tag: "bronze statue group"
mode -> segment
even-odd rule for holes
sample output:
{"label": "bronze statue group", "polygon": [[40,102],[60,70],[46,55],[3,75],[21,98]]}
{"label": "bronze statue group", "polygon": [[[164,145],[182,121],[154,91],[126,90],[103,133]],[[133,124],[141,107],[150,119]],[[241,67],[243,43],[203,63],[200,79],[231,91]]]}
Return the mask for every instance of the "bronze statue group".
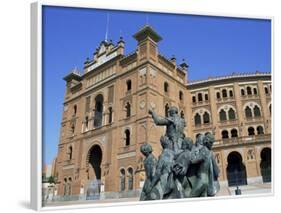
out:
{"label": "bronze statue group", "polygon": [[146,179],[141,193],[140,200],[154,200],[198,197],[215,196],[219,189],[218,177],[219,175],[219,169],[216,163],[212,150],[212,146],[214,142],[213,134],[199,135],[196,139],[195,145],[191,138],[185,136],[184,132],[185,122],[178,114],[178,109],[172,105],[168,112],[168,117],[163,118],[157,115],[154,111],[150,110],[149,111],[156,125],[166,126],[166,134],[160,137],[160,142],[163,149],[162,152],[157,160],[152,153],[153,151],[151,145],[147,143],[142,145],[140,149],[145,158],[144,163],[144,167],[146,175]]}

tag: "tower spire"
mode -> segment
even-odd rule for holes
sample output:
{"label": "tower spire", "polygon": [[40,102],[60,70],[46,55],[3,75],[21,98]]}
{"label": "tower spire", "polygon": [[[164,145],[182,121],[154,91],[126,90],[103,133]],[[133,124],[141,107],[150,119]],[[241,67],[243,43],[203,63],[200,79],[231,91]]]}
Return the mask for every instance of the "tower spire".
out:
{"label": "tower spire", "polygon": [[122,30],[120,28],[119,34],[119,38],[122,38],[123,37],[122,32]]}
{"label": "tower spire", "polygon": [[109,21],[109,13],[107,13],[107,19],[106,26],[105,39],[106,43],[108,40],[108,35]]}

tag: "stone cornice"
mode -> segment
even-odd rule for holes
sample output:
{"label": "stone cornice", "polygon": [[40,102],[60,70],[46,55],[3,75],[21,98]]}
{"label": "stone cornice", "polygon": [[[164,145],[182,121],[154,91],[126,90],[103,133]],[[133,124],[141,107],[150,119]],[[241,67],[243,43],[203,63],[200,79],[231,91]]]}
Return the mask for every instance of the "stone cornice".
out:
{"label": "stone cornice", "polygon": [[238,81],[242,81],[246,79],[248,80],[252,78],[252,79],[256,79],[255,80],[264,78],[272,80],[271,79],[271,72],[256,72],[254,73],[240,73],[231,75],[214,77],[209,79],[192,81],[188,82],[186,86],[190,89],[194,87],[194,88],[203,86],[207,86],[211,84],[218,84],[221,82],[225,83],[231,81],[229,82]]}

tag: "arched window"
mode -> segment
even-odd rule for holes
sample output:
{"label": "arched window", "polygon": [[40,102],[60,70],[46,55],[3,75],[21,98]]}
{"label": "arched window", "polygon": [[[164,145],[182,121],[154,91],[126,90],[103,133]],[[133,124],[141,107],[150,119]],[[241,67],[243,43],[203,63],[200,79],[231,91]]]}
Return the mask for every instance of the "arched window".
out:
{"label": "arched window", "polygon": [[225,98],[227,97],[227,91],[228,90],[224,89],[222,91],[222,97]]}
{"label": "arched window", "polygon": [[219,112],[220,117],[220,121],[225,121],[226,119],[226,113],[224,109],[221,109],[220,114]]}
{"label": "arched window", "polygon": [[133,169],[132,168],[128,168],[128,190],[133,190]]}
{"label": "arched window", "polygon": [[86,103],[85,108],[85,112],[89,112],[90,111],[91,97],[92,96],[88,96],[87,98],[86,96]]}
{"label": "arched window", "polygon": [[192,102],[195,103],[196,101],[196,97],[194,96],[192,96]]}
{"label": "arched window", "polygon": [[179,91],[179,100],[181,100],[182,102],[183,98],[183,92],[181,91]]}
{"label": "arched window", "polygon": [[257,88],[253,88],[253,91],[254,95],[257,95]]}
{"label": "arched window", "polygon": [[120,191],[125,191],[125,171],[126,170],[122,169],[120,171]]}
{"label": "arched window", "polygon": [[254,116],[256,117],[260,117],[261,115],[260,108],[256,105],[254,108]]}
{"label": "arched window", "polygon": [[203,115],[203,120],[204,124],[210,123],[210,117],[208,112],[205,112]]}
{"label": "arched window", "polygon": [[244,96],[245,94],[245,93],[244,89],[241,89],[241,95]]}
{"label": "arched window", "polygon": [[202,135],[201,133],[197,133],[195,138],[196,138],[197,141],[198,137]]}
{"label": "arched window", "polygon": [[169,89],[169,85],[166,81],[164,84],[164,92],[167,93],[168,93]]}
{"label": "arched window", "polygon": [[63,196],[68,195],[68,191],[67,178],[64,178],[64,190],[63,195],[65,195]]}
{"label": "arched window", "polygon": [[72,134],[74,134],[75,130],[75,124],[73,123],[72,122],[71,129]]}
{"label": "arched window", "polygon": [[131,116],[131,106],[129,102],[128,101],[125,107],[126,109],[126,116],[127,118]]}
{"label": "arched window", "polygon": [[251,87],[248,86],[246,89],[247,89],[247,95],[252,95],[252,91]]}
{"label": "arched window", "polygon": [[68,151],[68,160],[71,160],[72,158],[73,151],[72,146],[69,146]]}
{"label": "arched window", "polygon": [[217,99],[218,99],[222,98],[220,96],[220,92],[217,92],[216,95]]}
{"label": "arched window", "polygon": [[258,135],[263,134],[264,134],[264,131],[262,126],[258,126],[257,129],[257,133]]}
{"label": "arched window", "polygon": [[68,195],[71,195],[72,194],[72,190],[71,185],[72,179],[73,178],[69,177],[68,182],[67,186],[68,184]]}
{"label": "arched window", "polygon": [[269,92],[267,87],[264,87],[265,93],[266,94],[270,93]]}
{"label": "arched window", "polygon": [[86,130],[88,130],[89,124],[89,119],[87,115],[85,118],[85,126]]}
{"label": "arched window", "polygon": [[231,138],[238,137],[238,133],[236,129],[232,129],[231,132]]}
{"label": "arched window", "polygon": [[245,109],[245,112],[246,118],[251,118],[252,116],[252,112],[249,106],[248,105]]}
{"label": "arched window", "polygon": [[180,115],[183,120],[184,118],[184,113],[185,112],[181,111]]}
{"label": "arched window", "polygon": [[205,101],[208,101],[208,94],[205,94]]}
{"label": "arched window", "polygon": [[235,113],[235,112],[231,107],[228,112],[229,121],[230,120],[234,120],[236,118]]}
{"label": "arched window", "polygon": [[229,90],[229,96],[232,97],[233,97],[233,91],[231,90]]}
{"label": "arched window", "polygon": [[103,102],[104,100],[102,95],[100,94],[96,96],[95,100],[95,104],[94,121],[94,127],[98,127],[102,126],[103,110]]}
{"label": "arched window", "polygon": [[247,152],[247,160],[251,160],[255,159],[255,154],[253,149],[249,149]]}
{"label": "arched window", "polygon": [[203,101],[202,94],[203,93],[199,93],[198,96],[198,100],[199,102]]}
{"label": "arched window", "polygon": [[195,125],[200,125],[201,123],[201,117],[197,112],[194,118],[195,122]]}
{"label": "arched window", "polygon": [[169,108],[168,102],[165,106],[165,116],[168,117],[168,116],[169,112],[168,114]]}
{"label": "arched window", "polygon": [[76,115],[77,113],[77,105],[74,105],[73,110],[73,114]]}
{"label": "arched window", "polygon": [[131,86],[132,86],[131,80],[127,80],[126,85],[127,83],[127,91],[130,91],[131,90]]}
{"label": "arched window", "polygon": [[253,127],[249,127],[248,130],[248,134],[249,136],[254,135],[255,135],[255,129]]}
{"label": "arched window", "polygon": [[222,133],[222,139],[224,139],[229,138],[228,131],[227,130],[223,130]]}
{"label": "arched window", "polygon": [[112,122],[113,115],[112,117],[113,114],[112,109],[112,107],[109,107],[108,110],[109,113],[108,118],[108,123],[111,124]]}
{"label": "arched window", "polygon": [[130,131],[131,130],[127,129],[125,131],[125,145],[128,146],[130,145]]}

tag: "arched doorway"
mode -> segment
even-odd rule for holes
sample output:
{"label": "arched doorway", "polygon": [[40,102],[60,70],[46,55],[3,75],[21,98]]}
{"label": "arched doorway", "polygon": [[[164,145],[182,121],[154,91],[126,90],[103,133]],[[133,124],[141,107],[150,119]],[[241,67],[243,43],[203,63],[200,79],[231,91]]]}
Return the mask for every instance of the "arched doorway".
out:
{"label": "arched doorway", "polygon": [[88,180],[89,178],[87,193],[87,199],[99,199],[99,195],[101,191],[101,169],[102,155],[102,151],[99,145],[95,145],[89,150],[88,157]]}
{"label": "arched doorway", "polygon": [[271,182],[271,149],[269,148],[264,148],[261,152],[261,161],[260,165],[261,173],[263,181],[264,182]]}
{"label": "arched doorway", "polygon": [[234,151],[229,154],[227,158],[228,165],[227,168],[227,173],[228,185],[230,186],[247,185],[247,177],[245,165],[243,164],[242,157],[239,152]]}
{"label": "arched doorway", "polygon": [[102,155],[102,151],[99,145],[94,145],[90,150],[88,154],[89,156],[89,179],[91,180],[95,179],[96,180],[100,180],[101,178],[101,167]]}

